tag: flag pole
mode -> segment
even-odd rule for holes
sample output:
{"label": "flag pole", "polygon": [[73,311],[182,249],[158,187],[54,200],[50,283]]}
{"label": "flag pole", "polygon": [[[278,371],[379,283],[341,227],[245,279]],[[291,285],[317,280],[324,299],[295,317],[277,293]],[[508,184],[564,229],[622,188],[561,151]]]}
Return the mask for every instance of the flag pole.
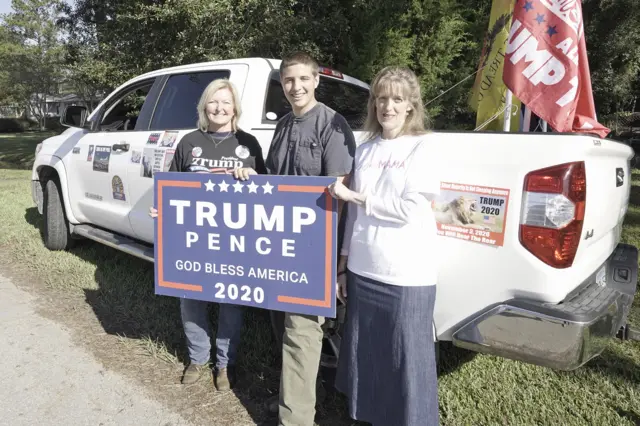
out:
{"label": "flag pole", "polygon": [[503,131],[508,132],[510,131],[511,109],[512,105],[512,94],[511,90],[507,89],[506,94],[504,117]]}
{"label": "flag pole", "polygon": [[531,116],[531,109],[526,106],[525,105],[523,124],[523,131],[525,132],[529,132],[530,130]]}
{"label": "flag pole", "polygon": [[542,120],[541,123],[542,132],[547,132],[547,122],[546,120]]}

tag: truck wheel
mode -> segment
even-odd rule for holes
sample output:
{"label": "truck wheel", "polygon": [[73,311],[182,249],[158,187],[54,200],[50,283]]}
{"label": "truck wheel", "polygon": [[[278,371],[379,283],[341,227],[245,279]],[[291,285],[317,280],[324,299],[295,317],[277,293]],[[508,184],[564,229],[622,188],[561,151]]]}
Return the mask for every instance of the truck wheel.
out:
{"label": "truck wheel", "polygon": [[69,223],[66,218],[62,198],[59,181],[55,178],[51,178],[46,182],[43,197],[44,228],[43,237],[45,246],[50,250],[64,250],[72,247],[74,241],[71,237],[69,227]]}

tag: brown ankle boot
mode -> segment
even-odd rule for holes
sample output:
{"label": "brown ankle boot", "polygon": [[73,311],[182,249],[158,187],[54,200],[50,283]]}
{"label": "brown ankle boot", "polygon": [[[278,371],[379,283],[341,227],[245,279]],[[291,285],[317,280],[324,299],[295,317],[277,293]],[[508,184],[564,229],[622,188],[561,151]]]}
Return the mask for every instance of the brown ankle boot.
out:
{"label": "brown ankle boot", "polygon": [[208,367],[207,365],[190,364],[186,369],[183,375],[181,383],[186,385],[196,383],[207,373]]}
{"label": "brown ankle boot", "polygon": [[234,370],[230,367],[228,368],[222,368],[217,371],[216,376],[215,384],[218,391],[227,391],[233,388],[235,381],[235,377]]}

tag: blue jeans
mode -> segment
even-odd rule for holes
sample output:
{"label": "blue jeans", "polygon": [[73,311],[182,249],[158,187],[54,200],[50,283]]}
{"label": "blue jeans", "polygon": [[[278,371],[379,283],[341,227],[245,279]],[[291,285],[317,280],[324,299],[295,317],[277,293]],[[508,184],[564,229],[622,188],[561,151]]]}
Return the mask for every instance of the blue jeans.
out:
{"label": "blue jeans", "polygon": [[[208,312],[208,306],[210,302],[181,298],[180,303],[182,320],[187,342],[189,356],[192,364],[203,365],[210,361],[211,348],[210,327]],[[216,361],[215,366],[217,370],[235,365],[237,350],[240,340],[244,317],[244,306],[220,303],[219,307],[218,326],[216,337]]]}

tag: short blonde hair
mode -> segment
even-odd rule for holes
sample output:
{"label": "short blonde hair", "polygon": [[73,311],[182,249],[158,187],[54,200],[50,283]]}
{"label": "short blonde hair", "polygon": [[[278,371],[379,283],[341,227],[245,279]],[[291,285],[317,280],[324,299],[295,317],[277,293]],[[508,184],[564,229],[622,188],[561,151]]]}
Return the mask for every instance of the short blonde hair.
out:
{"label": "short blonde hair", "polygon": [[198,117],[197,128],[205,133],[209,126],[209,120],[206,113],[206,106],[209,100],[218,90],[228,88],[232,95],[234,106],[234,115],[231,122],[232,128],[235,133],[239,129],[238,124],[241,114],[241,107],[238,94],[236,88],[227,78],[223,79],[217,79],[211,82],[204,90],[197,105]]}
{"label": "short blonde hair", "polygon": [[411,109],[409,112],[399,136],[404,135],[415,135],[427,133],[427,126],[428,119],[422,103],[421,90],[417,76],[413,71],[405,67],[390,66],[383,69],[375,76],[370,86],[370,93],[367,106],[367,117],[363,127],[366,134],[365,140],[373,139],[381,135],[383,130],[377,118],[376,109],[376,100],[378,96],[385,95],[400,94],[403,98],[408,100]]}

